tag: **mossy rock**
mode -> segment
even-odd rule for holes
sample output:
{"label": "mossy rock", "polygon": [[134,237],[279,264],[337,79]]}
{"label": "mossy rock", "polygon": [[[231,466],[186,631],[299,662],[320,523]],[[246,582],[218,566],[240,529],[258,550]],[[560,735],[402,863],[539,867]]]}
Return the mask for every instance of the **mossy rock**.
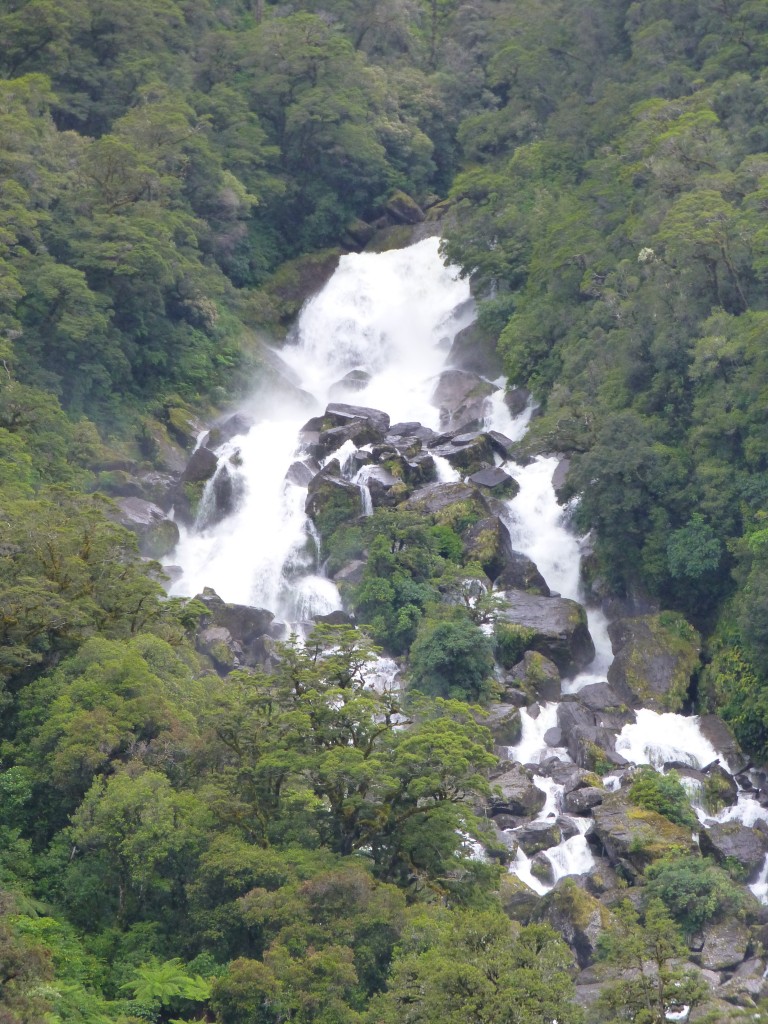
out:
{"label": "mossy rock", "polygon": [[665,856],[674,856],[695,851],[691,830],[675,824],[657,812],[630,805],[626,792],[620,791],[616,793],[606,793],[602,804],[593,808],[592,812],[596,835],[600,840],[611,863],[629,878],[636,878],[652,861]]}
{"label": "mossy rock", "polygon": [[284,263],[272,276],[262,290],[271,302],[272,311],[281,324],[287,325],[295,318],[304,303],[313,295],[320,291],[332,276],[337,266],[342,251],[338,247],[304,255]]}
{"label": "mossy rock", "polygon": [[343,524],[353,522],[362,512],[360,492],[356,486],[340,479],[321,473],[316,476],[310,484],[305,506],[306,513],[311,518],[324,542]]}
{"label": "mossy rock", "polygon": [[499,888],[499,901],[505,914],[513,920],[525,924],[529,923],[540,902],[540,898],[537,893],[515,875],[510,873],[502,876]]}
{"label": "mossy rock", "polygon": [[671,611],[619,620],[611,624],[609,631],[615,656],[608,674],[608,680],[632,707],[646,707],[658,712],[678,712],[686,699],[692,676],[700,663],[701,639],[695,629],[679,614]]}

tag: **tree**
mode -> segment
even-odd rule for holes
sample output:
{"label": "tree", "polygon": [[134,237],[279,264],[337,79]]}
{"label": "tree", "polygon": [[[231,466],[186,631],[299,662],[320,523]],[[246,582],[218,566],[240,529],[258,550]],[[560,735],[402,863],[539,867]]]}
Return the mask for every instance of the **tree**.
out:
{"label": "tree", "polygon": [[574,1003],[570,975],[572,956],[561,939],[548,926],[534,925],[522,928],[498,911],[422,912],[406,932],[395,960],[387,992],[373,999],[366,1018],[371,1024],[426,1024],[439,1020],[449,1024],[495,1024],[501,1020],[516,1024],[527,1024],[555,1020],[564,1024],[581,1024],[583,1011]]}
{"label": "tree", "polygon": [[630,1020],[638,1024],[665,1024],[668,1012],[684,1005],[692,1006],[701,1001],[707,992],[705,984],[693,973],[674,963],[687,956],[687,948],[680,931],[659,899],[652,898],[647,902],[642,923],[634,907],[627,900],[614,910],[615,918],[613,925],[601,935],[599,947],[601,961],[625,971],[620,981],[607,984],[602,991],[599,1003],[600,1020],[614,1024]]}
{"label": "tree", "polygon": [[451,619],[425,619],[418,631],[411,649],[410,661],[411,683],[414,688],[426,694],[475,702],[488,699],[493,668],[492,646],[485,633],[462,613]]}

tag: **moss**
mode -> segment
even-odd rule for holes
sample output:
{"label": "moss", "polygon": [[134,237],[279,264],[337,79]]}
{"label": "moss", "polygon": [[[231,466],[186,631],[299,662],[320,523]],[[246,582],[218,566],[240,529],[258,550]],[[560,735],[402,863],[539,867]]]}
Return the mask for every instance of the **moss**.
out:
{"label": "moss", "polygon": [[732,797],[732,790],[728,779],[717,773],[713,773],[706,778],[703,784],[704,807],[710,815],[715,815],[728,805]]}
{"label": "moss", "polygon": [[474,500],[470,499],[464,501],[460,501],[447,506],[435,515],[436,522],[440,525],[445,525],[449,526],[458,533],[460,533],[478,521],[482,516],[482,511]]}
{"label": "moss", "polygon": [[585,753],[586,767],[598,776],[603,776],[609,774],[615,767],[612,762],[608,759],[604,751],[596,744],[588,740],[584,745]]}
{"label": "moss", "polygon": [[[678,613],[664,612],[657,615],[644,616],[643,621],[650,635],[634,642],[624,663],[624,669],[628,685],[643,703],[659,704],[666,711],[678,712],[685,700],[693,673],[699,664],[700,640],[698,633]],[[647,681],[649,666],[659,653],[667,654],[674,663],[670,684],[663,694],[653,689]]]}
{"label": "moss", "polygon": [[691,831],[672,822],[662,815],[646,808],[630,807],[625,814],[632,833],[629,849],[630,853],[639,854],[645,859],[652,860],[675,852],[688,853],[691,846]]}
{"label": "moss", "polygon": [[610,916],[609,911],[592,896],[580,887],[570,878],[566,878],[557,889],[553,891],[549,899],[554,906],[573,923],[576,928],[583,931],[587,929],[592,922],[595,912],[599,912],[601,927],[607,927]]}
{"label": "moss", "polygon": [[[496,660],[506,669],[510,669],[519,662],[537,634],[535,629],[512,623],[498,621],[495,626],[494,635]],[[526,678],[524,685],[530,681]]]}

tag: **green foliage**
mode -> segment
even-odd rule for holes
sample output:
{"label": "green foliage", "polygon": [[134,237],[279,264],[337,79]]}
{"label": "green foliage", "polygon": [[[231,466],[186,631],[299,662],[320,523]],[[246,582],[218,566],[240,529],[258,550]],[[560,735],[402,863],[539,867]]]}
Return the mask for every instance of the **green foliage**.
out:
{"label": "green foliage", "polygon": [[425,618],[419,628],[410,652],[410,666],[411,686],[418,691],[433,696],[452,698],[474,702],[487,700],[492,692],[492,679],[493,663],[491,643],[479,627],[474,625],[464,614],[449,618]]}
{"label": "green foliage", "polygon": [[726,872],[705,858],[692,856],[685,856],[659,860],[649,867],[646,873],[649,895],[660,899],[683,930],[688,934],[698,933],[708,922],[728,916],[739,915],[745,907],[745,894]]}
{"label": "green foliage", "polygon": [[663,774],[648,766],[643,766],[637,773],[629,789],[629,798],[635,805],[661,814],[676,824],[692,828],[697,828],[697,819],[692,809],[685,789],[674,770]]}
{"label": "green foliage", "polygon": [[664,1024],[670,1008],[693,1006],[702,1001],[707,992],[705,984],[694,973],[679,965],[688,952],[683,936],[661,900],[653,896],[647,902],[642,921],[633,906],[626,900],[615,909],[611,927],[600,935],[599,954],[602,961],[622,970],[621,980],[607,983],[602,989],[597,1005],[597,1020],[609,1024],[629,1019],[648,1024]]}
{"label": "green foliage", "polygon": [[513,1020],[525,1024],[556,1019],[564,1024],[579,1024],[584,1017],[573,999],[570,953],[558,935],[546,926],[534,925],[522,928],[497,911],[481,913],[422,913],[407,931],[400,945],[387,992],[373,1000],[366,1021],[389,1024],[399,1021],[445,1021],[451,1024],[464,1024],[470,1011],[479,1020]]}
{"label": "green foliage", "polygon": [[494,630],[495,657],[503,667],[509,669],[519,662],[529,646],[535,635],[535,630],[516,624],[503,621],[496,621]]}

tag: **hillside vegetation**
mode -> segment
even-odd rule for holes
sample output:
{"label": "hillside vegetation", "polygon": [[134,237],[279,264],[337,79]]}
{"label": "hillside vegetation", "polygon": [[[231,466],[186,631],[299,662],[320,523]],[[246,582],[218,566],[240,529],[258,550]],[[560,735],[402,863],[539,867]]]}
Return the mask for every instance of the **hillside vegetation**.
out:
{"label": "hillside vegetation", "polygon": [[[689,935],[728,914],[760,916],[725,869],[668,842],[646,876],[648,899],[609,913],[573,885],[535,916],[497,860],[472,859],[470,839],[485,837],[494,741],[464,699],[487,700],[493,653],[476,626],[493,607],[434,611],[440,596],[475,572],[453,527],[403,512],[333,536],[328,557],[341,563],[363,544],[371,554],[355,601],[374,638],[410,661],[421,692],[407,704],[363,686],[375,650],[365,631],[321,626],[304,649],[294,639],[275,647],[275,670],[216,673],[192,642],[207,613],[201,602],[167,598],[158,564],[145,560],[98,487],[136,461],[150,465],[189,409],[218,409],[263,372],[260,342],[284,328],[297,303],[285,281],[363,244],[395,192],[441,214],[445,255],[472,278],[481,328],[497,341],[510,385],[528,387],[540,405],[520,453],[561,452],[572,459],[562,499],[574,497],[574,527],[595,537],[585,580],[591,596],[673,613],[666,621],[703,636],[703,668],[687,697],[690,708],[722,714],[752,758],[768,760],[768,12],[763,0],[303,0],[6,0],[0,7],[0,935],[0,1024],[138,1024],[214,1020],[224,1024],[550,1024],[584,1024],[573,996],[574,956],[557,921],[604,929],[601,958],[625,971],[654,960],[665,985],[607,990],[594,1019],[661,1022]],[[633,817],[682,835],[693,819],[682,786],[646,775]],[[516,664],[527,638],[510,625],[498,660]],[[705,998],[688,977],[690,1003]]]}

